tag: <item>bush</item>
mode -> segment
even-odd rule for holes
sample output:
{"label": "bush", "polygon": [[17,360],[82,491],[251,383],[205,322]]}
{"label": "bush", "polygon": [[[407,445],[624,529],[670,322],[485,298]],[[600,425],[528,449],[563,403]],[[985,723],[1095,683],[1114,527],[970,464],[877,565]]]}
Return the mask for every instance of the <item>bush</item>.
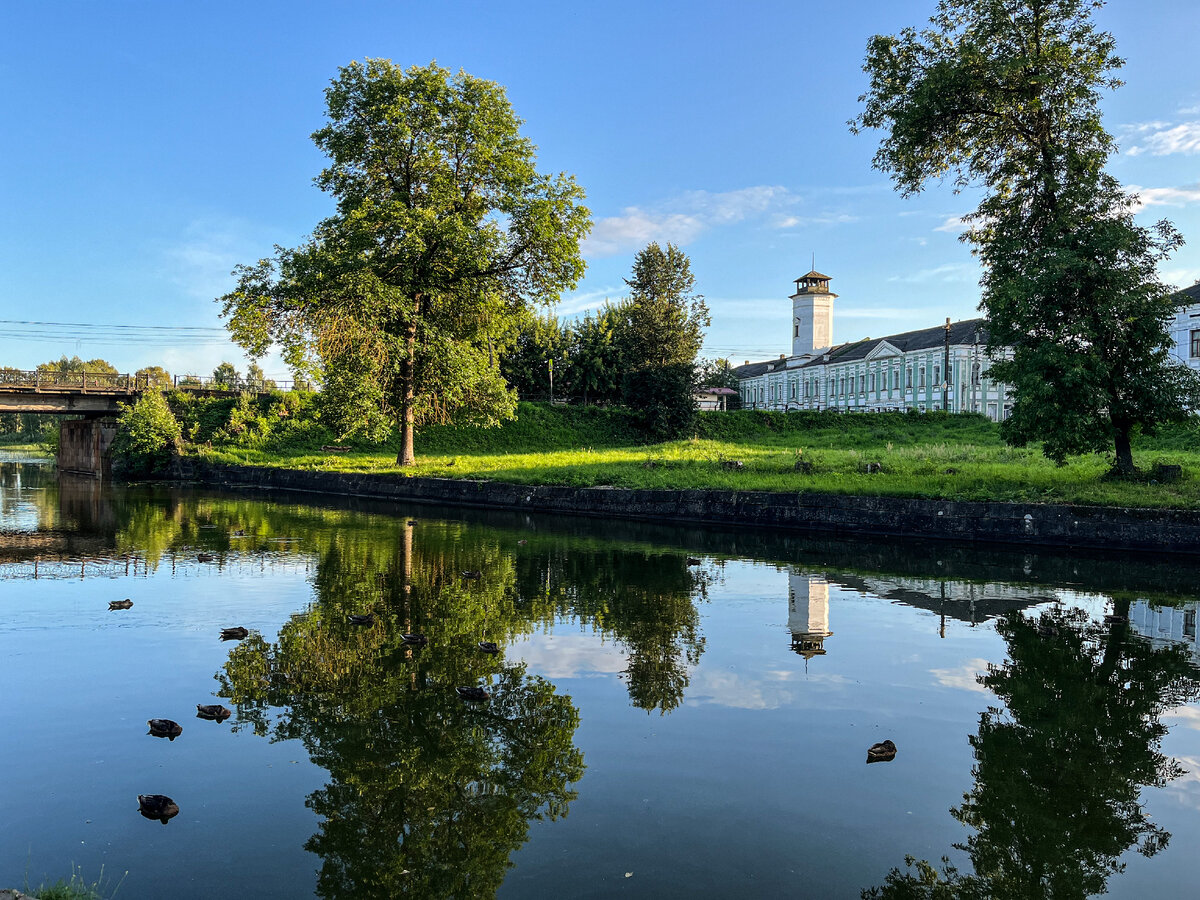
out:
{"label": "bush", "polygon": [[161,393],[148,391],[132,404],[119,404],[121,412],[118,418],[118,429],[112,447],[114,473],[127,477],[143,475],[160,474],[167,470],[181,436],[180,425]]}

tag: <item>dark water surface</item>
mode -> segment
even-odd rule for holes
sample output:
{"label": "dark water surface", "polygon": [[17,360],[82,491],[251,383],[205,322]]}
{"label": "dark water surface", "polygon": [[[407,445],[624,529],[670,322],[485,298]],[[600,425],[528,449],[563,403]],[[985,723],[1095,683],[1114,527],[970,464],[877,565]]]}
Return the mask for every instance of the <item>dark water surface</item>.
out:
{"label": "dark water surface", "polygon": [[[157,487],[111,488],[63,480],[33,461],[0,462],[0,816],[0,888],[56,880],[78,867],[85,878],[125,876],[118,897],[723,897],[905,896],[905,856],[956,867],[952,897],[1196,897],[1200,815],[1200,655],[1195,638],[1199,565],[1178,561],[1032,555],[876,540],[852,542],[719,530]],[[137,794],[169,794],[181,810],[166,826],[138,815]],[[150,717],[177,719],[184,732],[173,742],[146,734]],[[868,747],[887,738],[899,748],[894,760],[866,765]],[[196,703],[233,709],[225,723],[195,719]],[[492,696],[482,705],[461,701],[455,687],[484,686]],[[221,627],[248,627],[246,640],[221,642]],[[428,646],[406,646],[403,634],[424,633]],[[351,625],[346,616],[370,613],[372,625]],[[134,607],[110,612],[108,602],[128,598]],[[1132,623],[1104,623],[1116,611]]]}

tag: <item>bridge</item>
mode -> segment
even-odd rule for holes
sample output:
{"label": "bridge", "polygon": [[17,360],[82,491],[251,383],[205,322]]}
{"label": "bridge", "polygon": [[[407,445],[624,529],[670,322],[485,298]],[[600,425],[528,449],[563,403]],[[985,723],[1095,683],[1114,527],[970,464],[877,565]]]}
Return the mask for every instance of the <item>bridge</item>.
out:
{"label": "bridge", "polygon": [[[29,413],[94,417],[114,416],[119,412],[118,402],[130,403],[147,390],[157,390],[169,387],[147,375],[5,369],[0,369],[0,413]],[[220,396],[243,391],[259,394],[292,389],[291,381],[253,380],[240,379],[234,382],[206,377],[187,375],[174,377],[170,388],[211,396]]]}
{"label": "bridge", "polygon": [[103,478],[111,473],[111,445],[116,433],[115,423],[102,421],[120,413],[119,403],[131,403],[147,391],[169,387],[207,396],[228,396],[245,391],[257,394],[290,389],[294,383],[269,380],[227,380],[188,375],[174,378],[169,386],[149,375],[4,369],[0,370],[0,413],[29,413],[78,417],[60,424],[57,463],[60,470]]}

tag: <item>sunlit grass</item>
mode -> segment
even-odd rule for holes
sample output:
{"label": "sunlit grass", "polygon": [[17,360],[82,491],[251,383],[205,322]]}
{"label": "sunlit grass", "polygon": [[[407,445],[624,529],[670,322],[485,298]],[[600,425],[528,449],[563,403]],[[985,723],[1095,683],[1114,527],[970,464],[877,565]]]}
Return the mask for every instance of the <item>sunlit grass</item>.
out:
{"label": "sunlit grass", "polygon": [[863,441],[861,435],[847,448],[827,434],[791,434],[750,441],[685,440],[651,445],[516,453],[480,452],[419,456],[415,468],[397,468],[393,450],[342,454],[268,452],[225,448],[201,452],[211,462],[325,471],[361,472],[433,477],[486,479],[525,484],[671,489],[711,488],[754,491],[803,492],[983,501],[1058,502],[1126,506],[1193,507],[1200,503],[1200,452],[1143,450],[1134,455],[1138,466],[1148,470],[1156,462],[1183,463],[1185,480],[1171,484],[1106,480],[1109,462],[1100,456],[1079,457],[1060,467],[1043,457],[1038,448],[1011,448],[983,436],[987,443]]}

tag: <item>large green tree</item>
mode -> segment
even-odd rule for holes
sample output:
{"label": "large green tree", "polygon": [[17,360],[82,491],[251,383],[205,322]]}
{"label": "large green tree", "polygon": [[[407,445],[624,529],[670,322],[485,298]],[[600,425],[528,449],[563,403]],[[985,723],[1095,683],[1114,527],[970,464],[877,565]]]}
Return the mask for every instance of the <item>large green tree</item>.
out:
{"label": "large green tree", "polygon": [[651,430],[663,438],[683,433],[693,422],[695,413],[696,361],[710,317],[703,296],[693,292],[694,280],[688,257],[676,245],[668,244],[665,249],[652,242],[635,256],[632,274],[626,282],[630,289],[630,299],[617,307],[616,341],[622,372],[622,395],[628,405],[642,412]]}
{"label": "large green tree", "polygon": [[535,151],[499,84],[432,65],[402,69],[387,60],[371,59],[343,67],[326,92],[328,122],[312,138],[331,160],[315,181],[338,201],[335,213],[318,224],[310,240],[297,249],[278,249],[275,258],[237,269],[239,286],[220,300],[234,338],[256,358],[277,342],[293,369],[314,358],[325,370],[361,371],[401,430],[397,464],[412,465],[414,426],[458,415],[488,424],[512,413],[516,402],[489,353],[490,346],[531,303],[553,301],[581,277],[584,267],[578,244],[591,225],[581,189],[569,175],[545,176],[535,169]]}
{"label": "large green tree", "polygon": [[1039,439],[1047,456],[1061,462],[1070,454],[1112,451],[1118,471],[1132,472],[1131,433],[1180,417],[1200,399],[1200,378],[1171,361],[1168,322],[1178,302],[1157,275],[1157,265],[1182,242],[1166,221],[1148,229],[1134,222],[1135,205],[1104,167],[1115,145],[1102,125],[1099,104],[1102,92],[1120,85],[1114,73],[1122,64],[1110,34],[1097,30],[1091,19],[1102,0],[942,0],[927,29],[872,37],[864,69],[871,81],[852,129],[873,128],[886,132],[874,160],[906,196],[919,192],[929,181],[952,175],[956,187],[979,186],[985,192],[965,234],[984,264],[981,305],[988,322],[993,378],[1013,386],[1013,415],[1004,425],[1005,438],[1018,446]]}

